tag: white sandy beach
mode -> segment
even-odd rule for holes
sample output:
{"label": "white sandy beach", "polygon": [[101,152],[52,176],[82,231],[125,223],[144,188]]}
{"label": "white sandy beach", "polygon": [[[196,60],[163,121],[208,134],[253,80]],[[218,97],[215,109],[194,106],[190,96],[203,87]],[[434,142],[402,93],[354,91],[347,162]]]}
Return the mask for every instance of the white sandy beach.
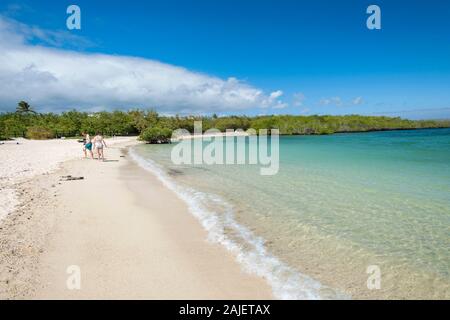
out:
{"label": "white sandy beach", "polygon": [[[0,169],[0,219],[4,217],[18,205],[19,200],[15,191],[14,185],[28,180],[38,175],[45,174],[57,169],[61,163],[68,160],[80,158],[81,156],[80,149],[82,145],[73,139],[63,140],[29,140],[21,138],[4,142],[0,147],[1,166]],[[106,139],[109,145],[135,140],[135,138],[123,137],[119,137],[112,139]]]}
{"label": "white sandy beach", "polygon": [[[20,139],[18,145],[10,141],[0,147],[2,160],[1,173],[1,183],[3,203],[9,203],[1,209],[3,217],[0,221],[0,299],[31,298],[35,299],[124,298],[151,299],[256,299],[273,298],[270,289],[263,279],[244,273],[232,255],[220,246],[209,243],[205,232],[195,218],[190,215],[185,204],[159,182],[156,177],[140,168],[128,159],[124,146],[137,143],[134,138],[117,138],[107,140],[106,162],[82,159],[81,145],[73,140],[32,141]],[[78,266],[81,273],[81,290],[69,290],[66,284],[69,275],[66,271],[69,266]],[[73,181],[61,181],[61,175],[83,176],[85,180]]]}

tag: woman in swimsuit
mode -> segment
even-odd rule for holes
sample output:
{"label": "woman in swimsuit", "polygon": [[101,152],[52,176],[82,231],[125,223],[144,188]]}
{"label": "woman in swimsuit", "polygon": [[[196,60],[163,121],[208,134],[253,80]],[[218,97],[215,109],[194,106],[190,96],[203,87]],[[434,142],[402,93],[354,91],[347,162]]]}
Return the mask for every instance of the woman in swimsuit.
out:
{"label": "woman in swimsuit", "polygon": [[83,146],[83,150],[85,155],[85,158],[87,158],[87,150],[89,150],[92,160],[94,157],[92,149],[92,143],[89,134],[85,133],[82,133],[84,142]]}
{"label": "woman in swimsuit", "polygon": [[104,158],[104,154],[103,147],[107,147],[106,143],[104,140],[103,136],[99,133],[97,132],[95,137],[94,138],[93,142],[96,149],[97,150],[98,160],[105,160]]}

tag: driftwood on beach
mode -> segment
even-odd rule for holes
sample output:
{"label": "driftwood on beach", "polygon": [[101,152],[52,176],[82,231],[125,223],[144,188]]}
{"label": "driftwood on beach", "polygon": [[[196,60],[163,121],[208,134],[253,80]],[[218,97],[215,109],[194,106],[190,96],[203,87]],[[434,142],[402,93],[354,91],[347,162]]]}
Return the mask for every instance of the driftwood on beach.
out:
{"label": "driftwood on beach", "polygon": [[60,177],[60,181],[69,181],[80,180],[84,180],[84,177],[83,176],[79,177],[74,177],[70,175],[66,175],[68,176],[62,176]]}

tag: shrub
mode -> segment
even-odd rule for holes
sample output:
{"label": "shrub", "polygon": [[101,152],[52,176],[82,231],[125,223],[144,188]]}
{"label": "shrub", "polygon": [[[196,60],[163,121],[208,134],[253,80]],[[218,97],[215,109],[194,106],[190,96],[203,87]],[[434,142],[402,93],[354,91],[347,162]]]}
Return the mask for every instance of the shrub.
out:
{"label": "shrub", "polygon": [[5,136],[7,136],[5,132],[4,124],[1,121],[0,124],[0,141],[7,140],[7,137]]}
{"label": "shrub", "polygon": [[167,128],[163,128],[156,126],[157,127],[153,127],[145,129],[140,135],[140,139],[149,143],[170,143],[170,141],[172,134],[172,130]]}
{"label": "shrub", "polygon": [[327,135],[335,133],[333,130],[333,129],[325,127],[321,127],[323,128],[319,128],[318,133],[318,134],[323,135]]}
{"label": "shrub", "polygon": [[31,139],[37,140],[52,139],[56,136],[55,135],[54,131],[44,127],[36,126],[32,126],[34,127],[29,127],[26,132],[26,138]]}

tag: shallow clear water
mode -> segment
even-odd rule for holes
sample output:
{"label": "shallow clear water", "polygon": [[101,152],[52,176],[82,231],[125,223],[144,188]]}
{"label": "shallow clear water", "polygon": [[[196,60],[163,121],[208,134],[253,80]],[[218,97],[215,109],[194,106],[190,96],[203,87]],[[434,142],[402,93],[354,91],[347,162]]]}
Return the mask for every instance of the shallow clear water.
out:
{"label": "shallow clear water", "polygon": [[[170,156],[173,145],[142,145],[133,149],[137,158],[148,161],[171,183],[197,201],[190,211],[202,210],[201,220],[213,215],[218,220],[228,215],[233,219],[232,224],[221,221],[222,235],[217,235],[238,246],[235,252],[240,259],[245,256],[247,268],[269,279],[279,298],[329,298],[342,297],[341,293],[358,298],[450,298],[450,129],[399,131],[327,135],[280,137],[280,166],[278,174],[271,176],[260,176],[258,165],[173,165]],[[369,290],[366,283],[369,276],[365,271],[370,264],[381,267],[381,290]],[[260,257],[264,255],[277,260],[277,264],[267,267],[268,260]],[[235,225],[242,226],[250,235],[247,239]],[[249,243],[250,239],[259,241],[260,248]],[[280,267],[287,268],[282,274],[276,274]],[[296,290],[303,291],[298,296]]]}

